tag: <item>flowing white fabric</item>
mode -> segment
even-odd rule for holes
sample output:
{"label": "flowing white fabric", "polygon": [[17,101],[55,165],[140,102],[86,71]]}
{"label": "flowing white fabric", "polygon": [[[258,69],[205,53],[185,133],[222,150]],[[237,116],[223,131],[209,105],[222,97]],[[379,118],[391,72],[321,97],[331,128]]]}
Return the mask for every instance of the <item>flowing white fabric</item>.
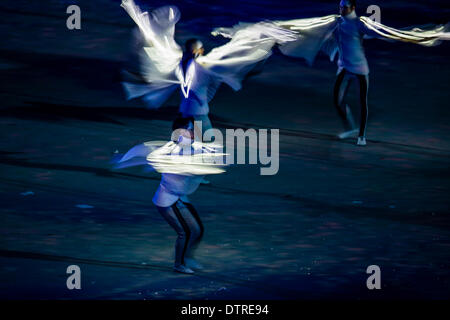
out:
{"label": "flowing white fabric", "polygon": [[147,44],[144,48],[148,62],[143,65],[144,69],[142,73],[147,80],[152,83],[165,82],[176,82],[177,78],[173,77],[173,70],[177,67],[182,56],[182,51],[174,39],[175,24],[180,20],[180,13],[177,7],[173,6],[167,6],[156,9],[150,13],[141,11],[135,4],[133,0],[123,0],[121,5],[135,22],[139,28],[143,37]]}
{"label": "flowing white fabric", "polygon": [[[338,24],[339,15],[331,15],[322,17],[290,20],[286,21],[273,21],[274,24],[280,27],[297,32],[297,40],[286,43],[281,45],[280,49],[285,55],[304,58],[309,64],[313,63],[319,51],[324,51],[333,61],[338,49],[338,44],[333,34]],[[405,42],[409,42],[426,46],[433,46],[437,45],[443,40],[450,40],[449,25],[430,25],[426,27],[411,27],[400,29],[395,29],[373,21],[367,17],[358,17],[363,27],[370,31],[370,37],[374,37],[386,40],[392,40]]]}
{"label": "flowing white fabric", "polygon": [[180,12],[176,7],[168,6],[157,9],[149,13],[141,11],[132,0],[122,0],[122,6],[138,26],[147,44],[144,49],[145,54],[141,59],[141,73],[147,85],[123,82],[128,98],[144,97],[150,107],[156,108],[161,106],[174,90],[174,86],[179,86],[185,99],[191,98],[191,93],[195,94],[195,103],[202,114],[208,113],[207,103],[211,100],[220,84],[224,82],[236,90],[241,89],[241,83],[246,74],[258,63],[268,58],[271,54],[271,49],[276,43],[280,44],[297,39],[292,31],[278,27],[274,23],[266,22],[251,24],[241,24],[230,37],[230,41],[224,45],[216,48],[206,55],[196,58],[193,64],[191,61],[185,73],[181,67],[182,51],[174,39],[174,31],[176,22],[180,19]]}
{"label": "flowing white fabric", "polygon": [[231,28],[220,28],[212,30],[212,35],[216,36],[219,35],[232,39],[224,45],[214,49],[206,55],[198,58],[197,61],[205,68],[236,90],[241,89],[241,82],[244,77],[254,66],[257,63],[268,58],[271,54],[272,47],[276,44],[283,44],[297,39],[295,32],[279,27],[270,22],[260,22],[255,24],[245,23],[241,23]]}
{"label": "flowing white fabric", "polygon": [[117,160],[115,167],[117,169],[141,165],[149,165],[155,170],[160,173],[167,173],[187,176],[200,175],[219,174],[225,172],[224,158],[226,154],[221,152],[223,146],[213,143],[203,143],[195,141],[191,144],[184,145],[179,143],[158,141],[151,141],[135,146]]}
{"label": "flowing white fabric", "polygon": [[128,99],[143,97],[149,107],[160,107],[165,101],[179,85],[179,80],[175,74],[175,70],[178,66],[183,52],[174,39],[175,24],[180,20],[180,11],[174,6],[167,6],[156,9],[150,13],[141,11],[139,7],[135,4],[133,0],[122,0],[121,5],[137,25],[143,38],[145,46],[140,54],[140,74],[147,84],[143,85],[140,83],[122,82]]}
{"label": "flowing white fabric", "polygon": [[434,46],[440,44],[442,40],[450,40],[450,24],[442,25],[431,25],[420,27],[411,27],[399,29],[392,28],[381,24],[366,17],[360,17],[360,20],[364,23],[366,27],[379,35],[380,37],[393,40],[418,44],[425,46]]}
{"label": "flowing white fabric", "polygon": [[169,142],[164,146],[152,152],[147,156],[147,160],[152,167],[157,171],[161,173],[167,173],[183,175],[198,175],[217,174],[225,172],[224,168],[225,166],[223,159],[227,154],[218,151],[223,147],[213,144],[208,144],[197,142],[195,142],[188,146],[181,146],[173,142]]}
{"label": "flowing white fabric", "polygon": [[280,51],[285,55],[304,58],[310,65],[312,65],[318,53],[321,51],[327,54],[332,62],[338,50],[337,43],[332,35],[337,25],[338,15],[328,15],[328,16],[313,18],[299,19],[284,21],[274,21],[274,23],[280,27],[288,29],[297,32],[297,40],[286,43],[280,46]]}

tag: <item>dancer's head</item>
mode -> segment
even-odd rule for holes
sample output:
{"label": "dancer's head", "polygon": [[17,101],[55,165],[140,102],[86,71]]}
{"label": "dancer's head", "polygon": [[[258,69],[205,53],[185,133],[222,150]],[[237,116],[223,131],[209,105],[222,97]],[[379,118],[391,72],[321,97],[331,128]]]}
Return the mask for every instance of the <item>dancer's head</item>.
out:
{"label": "dancer's head", "polygon": [[186,117],[178,116],[174,121],[172,125],[172,135],[171,140],[176,142],[187,143],[192,143],[194,139],[194,118],[192,117]]}
{"label": "dancer's head", "polygon": [[201,41],[195,38],[191,38],[185,42],[185,54],[187,54],[195,58],[204,54],[204,49],[203,45]]}
{"label": "dancer's head", "polygon": [[341,0],[339,5],[340,13],[343,16],[345,16],[351,13],[355,10],[356,6],[356,0]]}

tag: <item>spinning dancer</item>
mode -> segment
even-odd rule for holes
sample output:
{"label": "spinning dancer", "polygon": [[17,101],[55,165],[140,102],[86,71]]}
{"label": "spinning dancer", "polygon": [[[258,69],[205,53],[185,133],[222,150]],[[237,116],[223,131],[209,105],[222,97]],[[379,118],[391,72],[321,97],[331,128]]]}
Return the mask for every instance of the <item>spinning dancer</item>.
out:
{"label": "spinning dancer", "polygon": [[[274,24],[285,29],[297,32],[298,37],[296,41],[286,42],[280,46],[280,50],[286,55],[296,57],[302,57],[312,64],[318,52],[322,51],[329,55],[331,62],[339,52],[337,79],[334,89],[334,103],[341,118],[343,119],[346,131],[339,135],[340,139],[358,135],[357,145],[366,145],[366,127],[368,112],[367,95],[369,82],[368,78],[369,70],[362,43],[363,38],[369,38],[374,37],[386,40],[394,40],[419,44],[425,46],[431,46],[439,44],[441,40],[450,40],[449,25],[443,26],[434,26],[422,29],[417,27],[398,30],[373,21],[366,17],[358,17],[355,12],[356,0],[341,0],[340,5],[340,15],[333,15],[317,18],[299,19],[287,21],[273,21]],[[352,80],[358,80],[360,91],[361,118],[359,131],[355,125],[349,107],[344,102],[347,91]],[[231,37],[241,29],[236,27],[233,28],[219,28],[214,31],[226,37]]]}
{"label": "spinning dancer", "polygon": [[194,273],[193,269],[199,269],[203,267],[193,259],[195,250],[203,235],[204,227],[196,210],[187,197],[197,190],[205,174],[216,174],[224,172],[223,158],[225,154],[219,152],[222,147],[211,143],[207,144],[194,141],[194,118],[189,118],[177,118],[173,124],[172,141],[158,148],[162,144],[158,142],[148,142],[134,147],[118,160],[115,168],[122,168],[144,164],[148,164],[154,169],[162,174],[161,182],[154,196],[153,201],[159,212],[178,235],[175,245],[175,256],[174,271],[189,274]]}
{"label": "spinning dancer", "polygon": [[268,58],[271,54],[271,49],[275,44],[295,40],[294,32],[278,27],[274,23],[264,22],[253,24],[247,24],[236,33],[228,43],[212,50],[205,56],[202,43],[196,39],[191,39],[186,42],[184,54],[174,39],[174,33],[175,25],[180,18],[180,11],[174,6],[167,6],[159,8],[149,13],[142,13],[132,0],[123,0],[121,5],[135,22],[139,28],[146,43],[141,61],[141,74],[145,81],[146,85],[129,82],[123,83],[129,99],[138,97],[142,97],[149,107],[158,108],[164,103],[176,88],[181,88],[182,98],[179,110],[183,117],[192,117],[201,123],[203,133],[212,126],[208,116],[209,110],[208,102],[212,99],[217,89],[223,81],[235,90],[240,90],[242,78],[260,62]]}

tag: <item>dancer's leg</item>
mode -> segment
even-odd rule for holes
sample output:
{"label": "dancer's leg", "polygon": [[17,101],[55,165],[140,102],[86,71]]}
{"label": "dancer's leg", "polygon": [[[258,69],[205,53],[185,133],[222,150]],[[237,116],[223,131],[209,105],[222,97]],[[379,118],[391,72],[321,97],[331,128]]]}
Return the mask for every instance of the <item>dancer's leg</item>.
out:
{"label": "dancer's leg", "polygon": [[[174,208],[174,211],[182,225],[185,225],[189,232],[189,239],[187,239],[186,245],[183,252],[183,265],[189,268],[198,269],[202,269],[202,266],[195,261],[192,257],[193,253],[203,233],[203,225],[198,223],[199,218],[198,215],[194,209],[191,211],[186,204],[179,200]],[[194,207],[190,205],[189,207],[193,208]]]}
{"label": "dancer's leg", "polygon": [[338,75],[334,87],[334,105],[343,123],[346,130],[353,130],[352,125],[350,120],[349,122],[349,113],[348,115],[349,110],[345,104],[345,99],[347,95],[351,82],[352,77],[348,75],[346,70],[344,68]]}
{"label": "dancer's leg", "polygon": [[359,135],[359,137],[365,137],[368,115],[368,91],[369,85],[368,76],[366,75],[358,75],[359,84],[360,90],[360,99],[361,117]]}
{"label": "dancer's leg", "polygon": [[199,215],[195,208],[192,204],[187,202],[183,202],[183,203],[189,211],[191,215],[198,227],[199,232],[192,236],[192,241],[187,253],[186,256],[190,258],[193,258],[196,249],[197,249],[198,245],[202,239],[204,232],[204,227]]}
{"label": "dancer's leg", "polygon": [[175,267],[179,266],[184,264],[184,254],[187,248],[188,241],[190,237],[190,230],[184,225],[182,221],[180,221],[176,213],[176,204],[169,207],[157,207],[159,212],[168,223],[176,232],[178,236],[177,237],[175,245]]}
{"label": "dancer's leg", "polygon": [[178,235],[175,245],[175,268],[178,272],[183,268],[183,272],[188,273],[192,273],[192,270],[184,268],[186,254],[189,248],[192,244],[192,240],[196,240],[200,233],[200,228],[190,212],[182,202],[179,199],[176,203],[169,207],[157,207],[158,210],[163,217],[169,224],[176,231]]}
{"label": "dancer's leg", "polygon": [[[185,258],[185,264],[186,266],[195,270],[202,270],[203,266],[194,259],[194,255],[197,248],[203,236],[204,232],[204,227],[198,214],[196,210],[193,205],[187,202],[183,202],[190,214],[190,218],[186,213],[186,219],[193,219],[198,227],[198,229],[193,227],[193,230],[197,230],[200,232],[195,232],[192,237],[192,241],[190,242],[189,247],[186,253]],[[194,223],[192,220],[192,226]]]}
{"label": "dancer's leg", "polygon": [[[197,222],[198,215],[196,212],[192,212],[189,207],[193,208],[193,206],[189,204],[182,202],[180,199],[176,204],[177,212],[176,212],[179,216],[179,220],[182,220],[185,225],[189,228],[190,235],[185,252],[184,253],[183,258],[190,256],[192,256],[192,249],[194,249],[200,240],[203,233],[203,224]],[[194,216],[196,214],[197,218]]]}

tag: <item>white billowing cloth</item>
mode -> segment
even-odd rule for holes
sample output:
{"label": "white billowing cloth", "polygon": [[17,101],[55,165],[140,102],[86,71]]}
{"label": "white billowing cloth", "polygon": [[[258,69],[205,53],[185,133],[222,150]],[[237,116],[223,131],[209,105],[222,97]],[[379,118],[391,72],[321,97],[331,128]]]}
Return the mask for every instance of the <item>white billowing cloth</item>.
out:
{"label": "white billowing cloth", "polygon": [[174,39],[174,27],[180,16],[179,10],[173,6],[168,6],[157,9],[149,13],[143,12],[134,4],[133,0],[122,0],[122,6],[138,26],[146,42],[145,53],[141,60],[141,73],[148,84],[144,85],[125,82],[123,84],[128,98],[143,97],[149,107],[158,108],[170,95],[176,87],[180,87],[185,101],[181,105],[182,113],[192,115],[207,114],[209,110],[208,103],[213,97],[220,83],[224,82],[235,90],[239,90],[244,77],[257,63],[266,59],[271,55],[271,49],[276,43],[280,44],[297,39],[292,31],[278,27],[274,23],[266,22],[251,24],[241,24],[234,32],[229,42],[222,46],[216,48],[206,55],[198,57],[189,62],[185,74],[180,64],[182,57],[182,51]]}
{"label": "white billowing cloth", "polygon": [[123,168],[141,165],[149,165],[156,171],[160,173],[165,173],[185,175],[200,175],[217,174],[225,172],[224,167],[224,157],[228,154],[222,153],[223,146],[213,143],[204,143],[195,141],[185,145],[171,141],[166,143],[161,141],[150,141],[135,146],[116,161],[115,168]]}
{"label": "white billowing cloth", "polygon": [[[353,54],[359,57],[363,56],[362,46],[356,42],[362,40],[362,37],[367,38],[375,37],[381,39],[415,43],[425,46],[434,46],[439,44],[443,40],[450,40],[449,25],[429,25],[425,27],[413,27],[398,29],[392,28],[373,21],[367,17],[358,17],[355,15],[353,22],[351,16],[346,19],[338,15],[331,15],[322,17],[290,20],[286,21],[273,21],[274,24],[280,27],[297,32],[298,36],[297,40],[280,45],[280,49],[285,55],[304,58],[309,64],[313,63],[319,51],[322,51],[330,57],[330,60],[334,60],[335,55],[339,52],[340,56],[345,55],[354,50]],[[339,34],[345,34],[350,31],[349,38],[356,36],[355,32],[360,32],[360,39],[354,39],[346,44],[343,38],[339,44]],[[345,60],[351,60],[341,56],[339,62],[341,66],[345,66]],[[357,58],[359,61],[358,67],[364,69],[364,59]],[[342,30],[337,30],[340,26]]]}
{"label": "white billowing cloth", "polygon": [[221,153],[223,146],[213,143],[205,143],[195,142],[187,144],[171,142],[164,143],[160,141],[151,141],[136,146],[131,149],[117,161],[116,169],[145,164],[150,165],[153,169],[162,174],[160,185],[155,194],[153,201],[157,206],[166,207],[171,205],[179,199],[188,202],[187,196],[196,191],[205,175],[214,174],[219,174],[225,172],[224,158],[227,154]]}

